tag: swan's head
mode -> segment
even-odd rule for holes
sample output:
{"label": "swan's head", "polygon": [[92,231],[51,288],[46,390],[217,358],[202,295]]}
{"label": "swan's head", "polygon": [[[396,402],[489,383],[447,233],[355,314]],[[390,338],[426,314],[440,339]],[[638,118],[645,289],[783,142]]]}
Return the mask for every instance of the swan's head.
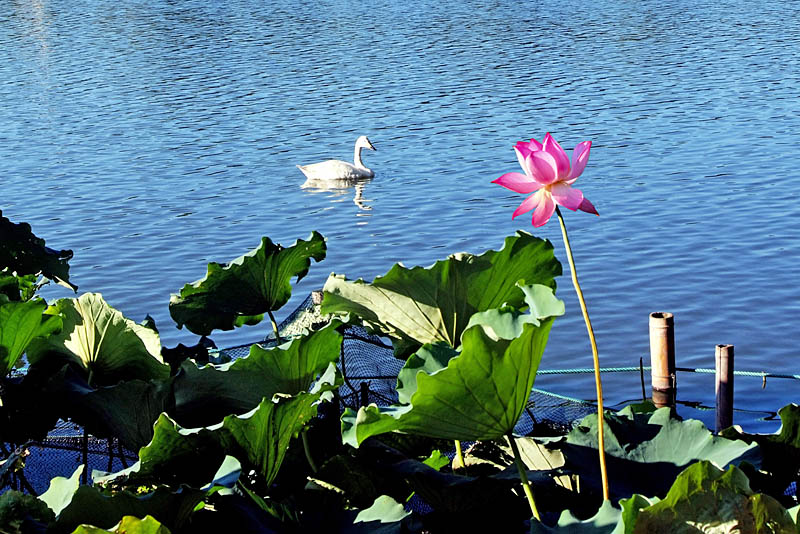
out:
{"label": "swan's head", "polygon": [[361,136],[357,139],[356,144],[356,148],[366,148],[375,151],[376,149],[374,146],[367,137],[368,136]]}

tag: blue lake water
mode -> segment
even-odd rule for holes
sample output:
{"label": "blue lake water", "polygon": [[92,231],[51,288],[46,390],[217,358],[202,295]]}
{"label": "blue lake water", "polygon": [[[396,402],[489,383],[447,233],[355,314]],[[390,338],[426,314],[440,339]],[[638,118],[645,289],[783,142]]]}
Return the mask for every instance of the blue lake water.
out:
{"label": "blue lake water", "polygon": [[[521,228],[552,240],[566,265],[557,220],[533,230],[529,217],[510,218],[522,197],[488,182],[505,172],[518,170],[513,143],[550,132],[568,149],[587,139],[593,142],[589,165],[576,183],[602,215],[566,212],[578,269],[593,320],[604,367],[635,366],[648,357],[648,313],[658,310],[675,313],[678,366],[713,368],[715,344],[734,343],[737,369],[797,374],[800,300],[799,170],[796,147],[800,130],[800,3],[733,0],[658,2],[651,0],[441,2],[194,0],[7,0],[0,7],[0,210],[14,222],[26,221],[52,247],[74,249],[70,279],[84,291],[96,291],[133,320],[155,317],[165,345],[195,342],[196,336],[172,326],[167,307],[170,294],[204,275],[207,261],[228,261],[257,246],[262,235],[287,245],[316,229],[328,238],[328,255],[297,287],[286,314],[333,272],[371,279],[397,262],[423,266],[457,251],[480,252],[501,246],[504,237]],[[378,149],[363,156],[376,175],[354,203],[355,190],[302,189],[304,177],[294,166],[334,157],[349,160],[356,136],[366,133]],[[558,282],[568,313],[555,323],[543,368],[591,367],[589,344],[577,302],[567,276]],[[736,408],[769,411],[800,398],[799,382],[736,378]],[[540,377],[536,385],[568,396],[594,397],[591,375]],[[714,405],[713,377],[681,373],[678,398]],[[605,377],[608,405],[640,397],[638,372]],[[212,336],[221,347],[260,339],[267,325]],[[756,431],[775,430],[776,422],[758,422],[759,413],[737,412],[734,421]],[[47,298],[67,297],[72,293],[59,287],[46,290]],[[713,421],[713,412],[699,412],[704,421]]]}

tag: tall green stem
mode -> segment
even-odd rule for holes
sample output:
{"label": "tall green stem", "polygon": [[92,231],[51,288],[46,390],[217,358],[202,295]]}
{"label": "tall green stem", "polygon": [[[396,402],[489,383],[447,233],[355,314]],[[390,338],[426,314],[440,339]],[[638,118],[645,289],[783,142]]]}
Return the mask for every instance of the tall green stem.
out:
{"label": "tall green stem", "polygon": [[563,217],[558,207],[555,208],[559,220],[572,277],[572,281],[577,294],[590,340],[593,358],[598,410],[598,440],[599,458],[604,500],[609,500],[609,489],[605,455],[603,396],[598,351],[595,338],[582,291],[579,284],[568,235]]}
{"label": "tall green stem", "polygon": [[271,311],[269,309],[267,312],[270,319],[273,330],[275,335],[276,343],[277,344],[281,344],[281,339],[280,337],[278,325]]}
{"label": "tall green stem", "polygon": [[511,446],[515,463],[519,473],[522,482],[523,490],[527,498],[533,516],[536,520],[541,521],[541,518],[537,508],[527,475],[526,469],[521,459],[518,447],[512,433],[508,433],[507,436]]}
{"label": "tall green stem", "polygon": [[307,430],[308,429],[304,428],[301,433],[302,443],[303,443],[304,451],[307,461],[313,473],[317,473],[318,469],[315,463],[311,454],[310,447],[307,435]]}
{"label": "tall green stem", "polygon": [[454,440],[455,446],[456,458],[460,464],[459,468],[466,469],[466,465],[464,459],[460,440]]}

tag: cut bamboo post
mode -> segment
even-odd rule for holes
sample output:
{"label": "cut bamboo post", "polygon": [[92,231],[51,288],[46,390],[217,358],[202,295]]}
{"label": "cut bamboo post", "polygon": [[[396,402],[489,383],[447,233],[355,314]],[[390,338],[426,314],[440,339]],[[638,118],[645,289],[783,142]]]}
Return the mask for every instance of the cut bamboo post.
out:
{"label": "cut bamboo post", "polygon": [[716,345],[715,353],[716,399],[716,432],[719,433],[720,431],[733,425],[734,387],[734,345]]}
{"label": "cut bamboo post", "polygon": [[674,339],[674,318],[672,313],[664,312],[655,312],[650,314],[649,323],[651,359],[651,373],[652,399],[656,407],[675,407],[676,393],[676,385]]}

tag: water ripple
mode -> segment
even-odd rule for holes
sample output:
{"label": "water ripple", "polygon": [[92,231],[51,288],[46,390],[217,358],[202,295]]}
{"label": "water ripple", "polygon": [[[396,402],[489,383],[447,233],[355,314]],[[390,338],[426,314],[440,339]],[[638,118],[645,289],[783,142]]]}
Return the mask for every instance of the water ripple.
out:
{"label": "water ripple", "polygon": [[[635,365],[647,351],[647,313],[660,309],[676,313],[679,360],[684,365],[710,367],[715,343],[735,343],[739,368],[795,372],[794,324],[800,296],[795,265],[800,249],[793,222],[799,214],[794,148],[800,124],[800,55],[788,53],[798,47],[800,4],[730,0],[683,3],[569,0],[525,6],[505,1],[416,2],[413,10],[393,1],[324,0],[313,4],[232,0],[223,3],[96,0],[91,2],[13,0],[0,6],[0,170],[4,185],[1,210],[14,221],[28,221],[52,246],[75,249],[71,276],[85,291],[102,291],[109,301],[135,320],[153,314],[167,344],[193,341],[191,334],[169,328],[168,294],[204,275],[206,261],[227,261],[256,246],[262,234],[287,244],[315,229],[328,238],[329,257],[303,280],[287,310],[334,271],[372,279],[396,262],[427,265],[453,251],[494,248],[529,219],[509,219],[522,198],[488,183],[516,166],[513,142],[551,132],[568,148],[591,138],[592,160],[578,184],[603,215],[566,214],[605,365]],[[353,202],[354,191],[301,190],[304,179],[293,165],[333,157],[348,159],[356,136],[367,133],[379,149],[364,156],[378,176],[364,188],[370,211]],[[559,285],[569,313],[555,325],[544,366],[587,366],[588,348],[577,304],[564,278]],[[774,410],[782,401],[776,389],[737,383],[748,404]],[[639,386],[614,377],[610,401],[634,398]],[[263,327],[219,335],[218,344],[248,341],[263,334]],[[556,389],[568,395],[586,391],[583,379],[559,380]],[[714,386],[690,379],[694,397],[707,397]],[[557,227],[552,224],[535,231],[561,245]],[[47,296],[67,295],[55,287]]]}

